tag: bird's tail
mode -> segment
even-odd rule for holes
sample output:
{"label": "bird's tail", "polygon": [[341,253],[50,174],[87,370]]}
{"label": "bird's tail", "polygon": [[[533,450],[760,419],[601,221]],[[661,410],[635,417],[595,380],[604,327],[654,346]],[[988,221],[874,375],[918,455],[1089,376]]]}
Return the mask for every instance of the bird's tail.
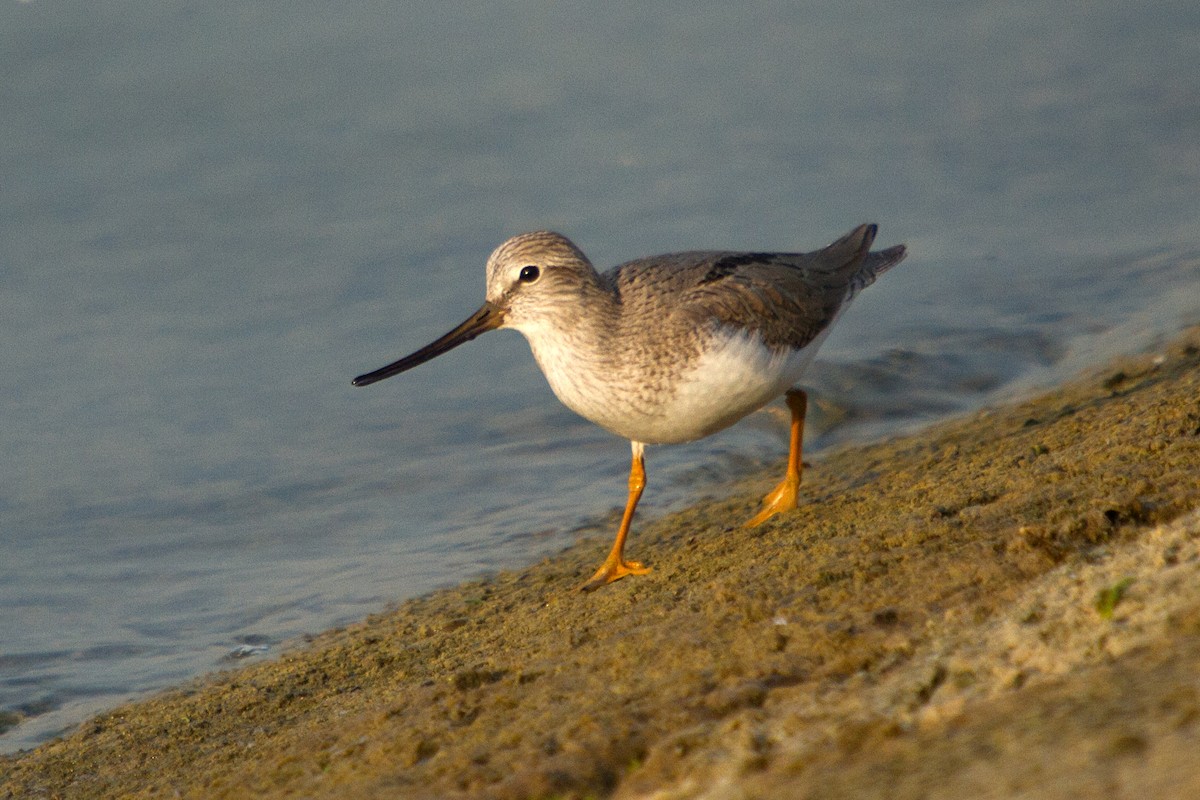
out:
{"label": "bird's tail", "polygon": [[896,245],[881,251],[870,252],[864,257],[861,267],[855,274],[851,282],[850,297],[873,283],[879,276],[903,260],[907,254],[906,245]]}

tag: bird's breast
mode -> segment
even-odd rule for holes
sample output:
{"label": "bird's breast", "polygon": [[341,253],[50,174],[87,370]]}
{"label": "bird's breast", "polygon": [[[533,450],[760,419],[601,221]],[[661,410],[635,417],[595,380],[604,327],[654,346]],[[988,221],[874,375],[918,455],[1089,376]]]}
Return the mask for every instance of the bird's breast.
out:
{"label": "bird's breast", "polygon": [[544,337],[525,333],[538,363],[556,396],[569,408],[594,423],[624,438],[649,444],[681,443],[703,437],[729,426],[782,394],[800,378],[824,336],[800,350],[768,347],[756,334],[720,326],[688,348],[672,348],[667,340],[657,340],[663,346],[591,347],[566,337]]}

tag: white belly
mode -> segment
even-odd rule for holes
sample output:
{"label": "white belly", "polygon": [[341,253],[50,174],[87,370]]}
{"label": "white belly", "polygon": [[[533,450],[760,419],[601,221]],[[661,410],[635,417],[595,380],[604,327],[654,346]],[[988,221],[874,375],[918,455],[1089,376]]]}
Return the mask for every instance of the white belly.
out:
{"label": "white belly", "polygon": [[700,438],[725,428],[779,396],[798,381],[828,333],[827,329],[804,349],[775,351],[763,345],[760,338],[729,327],[710,340],[702,355],[672,383],[653,393],[632,379],[625,383],[580,364],[560,349],[534,347],[534,353],[553,391],[564,404],[587,419],[627,439],[648,444],[680,443]]}

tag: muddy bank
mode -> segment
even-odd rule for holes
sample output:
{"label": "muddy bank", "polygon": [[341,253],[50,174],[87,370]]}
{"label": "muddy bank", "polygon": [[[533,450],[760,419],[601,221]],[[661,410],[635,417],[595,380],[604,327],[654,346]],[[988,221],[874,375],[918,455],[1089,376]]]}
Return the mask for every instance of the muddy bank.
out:
{"label": "muddy bank", "polygon": [[439,592],[313,640],[282,657],[98,716],[65,739],[0,761],[0,797],[661,797],[947,797],[1200,796],[1200,515],[1200,331],[1194,329],[1161,353],[1129,360],[1042,398],[943,425],[913,437],[824,455],[806,470],[801,509],[753,530],[739,528],[778,476],[766,475],[731,496],[634,529],[629,552],[655,570],[584,596],[575,590],[605,554],[610,531],[535,566]]}

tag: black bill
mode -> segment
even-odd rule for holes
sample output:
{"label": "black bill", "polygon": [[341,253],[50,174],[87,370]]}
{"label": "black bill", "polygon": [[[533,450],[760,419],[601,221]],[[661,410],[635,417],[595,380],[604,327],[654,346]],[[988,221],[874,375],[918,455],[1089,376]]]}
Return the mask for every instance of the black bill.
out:
{"label": "black bill", "polygon": [[375,371],[358,376],[352,382],[354,386],[366,386],[408,370],[426,362],[472,339],[485,332],[498,328],[503,323],[504,311],[490,302],[486,302],[476,313],[452,330],[432,343],[405,357]]}

